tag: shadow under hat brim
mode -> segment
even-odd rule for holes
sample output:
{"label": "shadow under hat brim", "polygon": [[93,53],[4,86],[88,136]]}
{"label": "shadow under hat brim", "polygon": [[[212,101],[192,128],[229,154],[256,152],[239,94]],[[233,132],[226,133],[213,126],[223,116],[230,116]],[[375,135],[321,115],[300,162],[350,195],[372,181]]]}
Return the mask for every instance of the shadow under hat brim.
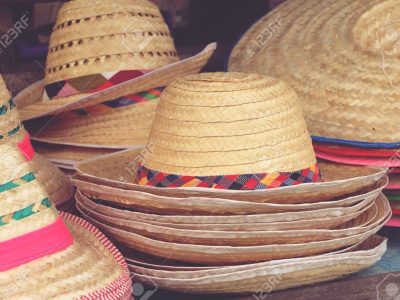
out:
{"label": "shadow under hat brim", "polygon": [[207,62],[214,52],[216,48],[216,42],[206,46],[205,49],[196,55],[150,72],[142,76],[119,84],[98,92],[89,94],[82,94],[61,98],[46,101],[42,100],[43,90],[44,84],[43,80],[37,82],[23,90],[14,98],[19,110],[21,118],[24,121],[36,118],[90,106],[130,94],[138,93],[151,88],[167,85],[177,77],[198,73]]}
{"label": "shadow under hat brim", "polygon": [[234,200],[256,202],[283,203],[309,203],[323,201],[340,197],[354,193],[378,183],[384,177],[386,173],[384,169],[375,167],[367,167],[363,168],[352,166],[322,162],[320,164],[320,170],[325,182],[299,184],[301,185],[276,188],[261,190],[248,190],[244,191],[203,188],[160,188],[140,185],[136,183],[136,175],[133,170],[135,170],[137,166],[146,154],[143,150],[135,150],[130,149],[96,157],[81,162],[75,165],[78,174],[73,179],[119,189],[125,189],[128,194],[130,190],[148,193],[162,196],[185,197],[192,197],[227,198]]}
{"label": "shadow under hat brim", "polygon": [[92,158],[96,156],[113,153],[117,150],[112,149],[85,147],[65,145],[52,144],[42,143],[34,143],[35,151],[44,157],[48,160],[53,163],[60,164],[73,165],[78,163],[78,162]]}
{"label": "shadow under hat brim", "polygon": [[[81,218],[65,213],[60,213],[74,238],[73,244],[68,248],[60,252],[36,260],[8,271],[3,272],[2,276],[7,276],[7,280],[11,283],[20,281],[21,274],[28,274],[23,289],[19,289],[14,296],[19,297],[29,297],[34,289],[36,295],[47,299],[59,297],[70,298],[79,298],[83,296],[96,298],[100,297],[116,299],[129,299],[131,292],[131,281],[127,266],[121,254],[99,230]],[[52,269],[44,272],[44,269]]]}

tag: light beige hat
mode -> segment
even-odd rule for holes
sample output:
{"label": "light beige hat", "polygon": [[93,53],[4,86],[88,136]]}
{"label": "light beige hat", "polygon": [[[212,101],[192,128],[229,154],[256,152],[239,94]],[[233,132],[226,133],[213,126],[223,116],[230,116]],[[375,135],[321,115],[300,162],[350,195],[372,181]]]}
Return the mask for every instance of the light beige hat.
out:
{"label": "light beige hat", "polygon": [[[109,236],[121,243],[142,252],[159,257],[170,258],[172,253],[175,260],[188,263],[208,265],[232,265],[298,257],[311,256],[332,251],[361,242],[378,231],[391,218],[391,209],[387,202],[386,208],[382,210],[382,215],[377,218],[367,229],[360,232],[340,237],[335,237],[328,239],[294,243],[284,243],[284,242],[272,244],[264,243],[254,246],[242,245],[234,245],[236,239],[231,240],[232,244],[228,245],[222,243],[216,244],[217,240],[210,238],[211,244],[195,242],[195,237],[191,240],[189,235],[186,236],[186,241],[182,243],[182,239],[178,242],[173,237],[165,238],[167,230],[164,231],[164,237],[155,233],[151,234],[146,233],[146,230],[151,230],[158,226],[151,226],[147,224],[146,229],[133,230],[127,229],[129,222],[122,222],[117,226],[109,223],[110,219],[106,222],[96,220],[94,216],[86,214],[83,215],[89,221],[103,230]],[[230,236],[238,236],[239,232],[233,232]],[[381,194],[380,198],[384,197],[383,202],[389,201]],[[229,232],[226,232],[226,239],[229,239]],[[168,230],[176,232],[181,231],[176,229]],[[201,235],[203,231],[199,231],[196,235]],[[247,232],[246,234],[251,235],[251,232]]]}
{"label": "light beige hat", "polygon": [[135,278],[145,284],[155,284],[160,288],[190,293],[253,293],[253,295],[265,295],[263,290],[259,293],[260,289],[270,282],[272,291],[275,291],[323,282],[358,272],[371,266],[381,259],[387,248],[386,239],[378,236],[372,236],[352,249],[345,251],[302,258],[288,259],[235,266],[228,266],[209,268],[201,268],[187,267],[178,269],[172,265],[170,269],[156,269],[136,264],[128,263],[130,270],[135,274]]}
{"label": "light beige hat", "polygon": [[[210,45],[197,55],[180,61],[177,54],[170,32],[157,6],[146,0],[98,0],[94,1],[77,0],[66,3],[61,7],[51,37],[44,79],[23,91],[15,98],[24,121],[46,115],[56,115],[47,126],[34,127],[26,126],[33,137],[38,140],[55,143],[82,146],[119,148],[134,145],[144,145],[148,136],[161,88],[178,77],[199,72],[215,50],[215,44]],[[58,115],[61,111],[66,113]]]}
{"label": "light beige hat", "polygon": [[[147,223],[181,229],[216,230],[228,230],[241,231],[264,230],[308,229],[329,229],[337,227],[357,217],[374,206],[374,201],[357,211],[342,215],[339,214],[331,216],[320,215],[321,210],[314,210],[312,214],[305,211],[263,214],[237,215],[195,215],[191,214],[185,215],[174,215],[154,214],[128,210],[123,208],[118,208],[107,206],[106,202],[95,201],[82,194],[85,190],[76,192],[77,207],[90,215],[94,214],[99,216],[110,217],[120,220],[136,220]],[[325,208],[324,212],[328,211]]]}
{"label": "light beige hat", "polygon": [[229,71],[255,72],[277,77],[287,81],[298,93],[311,135],[330,139],[325,141],[335,142],[352,141],[364,146],[373,143],[377,149],[383,145],[395,147],[400,141],[400,124],[399,120],[400,104],[400,84],[399,79],[400,53],[399,16],[400,4],[397,0],[374,0],[370,1],[354,0],[337,1],[333,0],[322,1],[314,0],[309,1],[294,0],[287,1],[265,16],[249,29],[232,51],[229,62]]}
{"label": "light beige hat", "polygon": [[20,120],[19,115],[11,95],[7,89],[2,77],[0,75],[0,121],[1,135],[0,143],[13,143],[23,149],[32,160],[32,166],[37,174],[38,181],[44,186],[51,201],[57,206],[61,206],[73,198],[74,189],[69,179],[57,168],[48,161],[41,155],[35,154],[30,143],[29,135],[25,130]]}
{"label": "light beige hat", "polygon": [[0,283],[1,295],[7,299],[100,299],[130,299],[131,282],[127,266],[120,253],[100,231],[85,221],[77,217],[64,213],[60,215],[50,202],[46,190],[36,179],[35,171],[22,149],[18,149],[14,143],[1,143],[0,148],[1,161],[0,166],[1,179],[0,198]]}

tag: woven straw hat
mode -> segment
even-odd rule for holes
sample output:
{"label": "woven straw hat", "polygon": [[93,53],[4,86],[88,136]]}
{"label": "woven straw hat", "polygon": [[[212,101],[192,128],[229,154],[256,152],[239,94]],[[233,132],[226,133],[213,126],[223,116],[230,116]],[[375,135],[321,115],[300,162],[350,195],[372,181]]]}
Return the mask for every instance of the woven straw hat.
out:
{"label": "woven straw hat", "polygon": [[[27,160],[25,153],[12,144],[6,143],[0,145],[0,152],[2,159],[0,166],[1,179],[0,232],[0,289],[7,299],[15,299],[28,298],[36,299],[73,298],[98,299],[102,297],[109,299],[128,299],[130,295],[131,284],[129,275],[124,260],[118,251],[96,228],[79,218],[66,214],[60,216],[52,205],[44,188],[36,179],[33,168]],[[23,281],[23,285],[16,284]]]}
{"label": "woven straw hat", "polygon": [[359,216],[370,209],[373,203],[367,205],[358,211],[344,215],[337,216],[324,216],[303,212],[292,212],[265,214],[239,215],[209,215],[203,216],[191,215],[167,215],[153,214],[129,210],[107,206],[106,203],[96,202],[85,196],[80,190],[76,194],[77,208],[90,215],[98,215],[99,221],[102,216],[106,218],[109,217],[120,220],[136,220],[150,224],[166,226],[171,228],[186,229],[211,230],[230,230],[237,231],[266,230],[309,229],[329,229],[337,227]]}
{"label": "woven straw hat", "polygon": [[182,78],[169,85],[162,94],[146,149],[148,154],[138,172],[139,184],[162,187],[178,187],[183,186],[214,187],[226,189],[258,189],[291,185],[307,182],[314,182],[318,180],[318,169],[308,132],[294,91],[285,82],[269,77],[254,74],[234,73],[203,73]]}
{"label": "woven straw hat", "polygon": [[[214,44],[210,45],[198,55],[179,61],[171,34],[156,5],[146,0],[98,0],[89,2],[82,0],[74,0],[61,6],[51,38],[44,79],[21,92],[15,99],[20,110],[22,119],[26,120],[46,115],[52,115],[65,111],[73,111],[54,119],[50,126],[40,129],[37,139],[56,143],[96,147],[100,145],[117,148],[128,145],[145,144],[157,102],[149,101],[158,98],[161,88],[177,77],[189,74],[198,73],[208,60],[215,48]],[[129,137],[125,132],[132,132]]]}
{"label": "woven straw hat", "polygon": [[399,147],[400,137],[399,107],[400,91],[399,75],[400,57],[399,11],[400,3],[395,0],[374,0],[370,1],[354,0],[337,1],[333,0],[322,1],[314,0],[308,1],[295,0],[287,1],[268,14],[250,28],[233,50],[229,62],[229,71],[253,72],[275,76],[287,81],[297,92],[303,108],[311,135],[326,141],[351,144],[363,147]]}
{"label": "woven straw hat", "polygon": [[366,269],[381,259],[386,250],[386,239],[378,236],[372,236],[355,248],[342,252],[303,258],[288,259],[237,266],[226,266],[200,269],[186,268],[177,271],[175,266],[173,270],[167,270],[145,267],[134,264],[129,264],[130,270],[135,273],[135,278],[145,284],[155,284],[160,288],[193,293],[254,293],[267,283],[276,282],[272,287],[274,291],[327,281]]}
{"label": "woven straw hat", "polygon": [[380,196],[373,202],[374,204],[357,217],[339,227],[330,229],[326,228],[319,229],[315,228],[309,229],[282,229],[284,230],[266,228],[261,230],[254,229],[250,230],[251,226],[246,230],[237,230],[228,227],[222,230],[196,228],[176,228],[167,224],[154,224],[145,220],[140,220],[132,219],[128,220],[107,216],[78,205],[78,209],[84,214],[104,224],[130,232],[138,233],[151,238],[159,240],[177,243],[222,246],[254,246],[278,244],[291,244],[320,241],[363,233],[385,222],[390,216],[391,209],[388,200]]}
{"label": "woven straw hat", "polygon": [[[107,234],[111,236],[118,241],[141,252],[147,253],[154,256],[169,258],[173,250],[175,260],[196,264],[213,265],[226,265],[247,263],[315,255],[332,251],[361,242],[378,231],[391,216],[391,211],[388,203],[384,211],[384,216],[372,226],[363,232],[343,237],[335,238],[319,241],[276,244],[264,244],[256,246],[246,246],[236,245],[227,246],[219,244],[217,245],[209,245],[185,241],[175,242],[157,237],[149,237],[144,230],[135,231],[125,230],[120,227],[102,221],[98,221],[91,215],[84,215],[86,219],[100,228]],[[122,222],[122,227],[127,228],[127,222]],[[386,203],[388,199],[383,199]]]}
{"label": "woven straw hat", "polygon": [[32,166],[37,174],[38,181],[44,186],[51,201],[58,207],[73,198],[73,187],[70,181],[65,175],[42,156],[34,153],[28,135],[20,121],[19,115],[12,98],[1,76],[0,77],[0,122],[1,134],[0,144],[6,143],[13,143],[25,151],[32,160]]}

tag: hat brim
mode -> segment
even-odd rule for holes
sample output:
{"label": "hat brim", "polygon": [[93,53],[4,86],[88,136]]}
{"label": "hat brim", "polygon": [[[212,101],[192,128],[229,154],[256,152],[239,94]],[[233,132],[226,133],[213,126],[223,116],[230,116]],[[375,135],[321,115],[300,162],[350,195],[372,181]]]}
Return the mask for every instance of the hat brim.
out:
{"label": "hat brim", "polygon": [[318,201],[323,201],[350,194],[377,183],[386,175],[385,169],[372,167],[361,168],[347,165],[327,163],[324,162],[320,164],[321,173],[325,181],[323,182],[302,184],[294,186],[276,188],[261,190],[241,191],[206,188],[160,188],[140,185],[136,183],[136,175],[133,170],[146,154],[145,151],[128,149],[114,153],[100,156],[80,162],[75,167],[77,174],[75,179],[112,188],[119,188],[128,191],[134,191],[143,192],[155,195],[174,197],[194,197],[227,198],[234,200],[256,202],[283,203],[310,203]]}
{"label": "hat brim", "polygon": [[396,159],[385,158],[377,157],[358,157],[342,155],[334,154],[316,150],[315,153],[317,158],[337,163],[361,166],[378,166],[386,168],[393,167],[400,167],[400,161]]}
{"label": "hat brim", "polygon": [[136,93],[156,87],[165,86],[177,77],[198,73],[207,62],[214,52],[216,48],[216,42],[206,46],[204,50],[196,55],[158,69],[150,72],[140,77],[124,82],[101,91],[90,94],[83,94],[47,101],[42,100],[43,81],[35,83],[19,93],[14,99],[19,111],[21,119],[24,121],[49,115],[54,115],[63,112],[90,106],[127,95]]}
{"label": "hat brim", "polygon": [[183,271],[171,270],[162,270],[139,266],[135,264],[129,263],[130,270],[134,273],[137,280],[145,284],[153,283],[161,288],[183,292],[198,293],[243,293],[256,291],[267,282],[276,282],[273,287],[274,291],[327,281],[363,270],[380,260],[385,253],[387,240],[378,236],[372,236],[353,250],[342,253],[335,253],[310,257],[280,260],[239,266],[227,266],[201,270],[187,270]]}
{"label": "hat brim", "polygon": [[90,298],[119,299],[130,299],[131,289],[131,281],[127,266],[121,254],[99,230],[81,218],[65,213],[60,213],[74,238],[74,243],[67,249],[55,254],[44,257],[0,274],[2,284],[2,291],[7,291],[6,283],[21,282],[21,274],[27,274],[23,287],[16,291],[10,290],[12,297],[30,297],[33,289],[36,296],[45,299],[61,297],[70,299],[84,297]]}
{"label": "hat brim", "polygon": [[[141,233],[129,232],[125,230],[104,224],[94,219],[92,216],[84,215],[89,221],[100,228],[107,234],[126,246],[131,247],[141,252],[149,253],[151,255],[160,257],[169,258],[172,251],[174,254],[174,259],[179,261],[198,264],[211,265],[220,265],[250,263],[287,258],[291,258],[315,255],[332,251],[361,242],[379,230],[391,216],[391,212],[390,207],[384,211],[385,217],[379,222],[375,223],[372,227],[361,233],[344,237],[330,239],[328,240],[289,244],[279,244],[248,246],[221,246],[187,243],[185,244],[156,239],[145,236]],[[381,197],[387,202],[387,200],[381,193]]]}
{"label": "hat brim", "polygon": [[89,214],[95,213],[121,220],[134,220],[182,229],[231,230],[235,230],[239,231],[246,230],[275,230],[298,229],[328,229],[337,227],[357,217],[371,207],[373,203],[367,205],[363,208],[357,211],[342,215],[326,216],[317,215],[318,211],[312,214],[303,211],[299,212],[290,212],[267,214],[233,215],[208,215],[204,216],[191,214],[179,215],[167,215],[146,213],[108,206],[106,202],[95,201],[85,196],[78,190],[75,196],[78,206]]}
{"label": "hat brim", "polygon": [[246,201],[246,199],[233,200],[228,197],[213,198],[196,196],[182,198],[171,195],[167,193],[163,196],[137,191],[128,191],[124,189],[119,189],[73,179],[74,183],[81,192],[90,198],[97,199],[113,204],[145,212],[170,215],[177,214],[220,215],[225,215],[229,214],[234,215],[261,214],[293,212],[305,212],[305,215],[311,216],[316,213],[321,217],[345,215],[357,211],[370,204],[378,195],[387,184],[387,179],[381,182],[378,188],[371,186],[367,193],[360,191],[354,196],[342,197],[334,197],[335,200],[327,201],[315,199],[311,202],[305,203],[300,203],[288,200],[282,196],[280,203],[271,203],[266,200],[263,202]]}
{"label": "hat brim", "polygon": [[35,120],[25,124],[30,133],[32,140],[45,143],[79,147],[107,149],[124,149],[138,145],[142,147],[146,144],[151,128],[158,104],[158,100],[155,99],[151,101],[110,109],[105,112],[94,112],[89,110],[87,115],[76,114],[72,112],[60,114],[50,119]]}
{"label": "hat brim", "polygon": [[400,147],[400,142],[394,143],[390,143],[368,142],[358,141],[352,140],[348,140],[333,138],[324,137],[316,136],[312,136],[313,141],[324,143],[341,145],[345,145],[358,147],[363,148],[381,148],[385,149],[398,148]]}
{"label": "hat brim", "polygon": [[70,165],[73,169],[73,165],[79,162],[96,156],[108,154],[115,152],[115,150],[111,149],[100,148],[82,147],[62,145],[41,143],[34,143],[33,145],[36,152],[44,157],[51,162],[57,164],[66,165]]}
{"label": "hat brim", "polygon": [[158,240],[176,243],[221,246],[257,246],[279,244],[292,244],[314,242],[344,237],[365,232],[386,221],[390,215],[391,208],[387,199],[383,197],[377,197],[370,207],[357,217],[337,228],[314,229],[293,229],[275,230],[271,229],[259,230],[235,230],[228,228],[224,230],[198,229],[200,228],[183,229],[171,227],[168,225],[158,224],[137,220],[122,220],[117,218],[104,215],[93,211],[88,211],[78,203],[78,209],[85,215],[89,215],[90,217],[103,224],[129,232],[139,233],[144,236]]}

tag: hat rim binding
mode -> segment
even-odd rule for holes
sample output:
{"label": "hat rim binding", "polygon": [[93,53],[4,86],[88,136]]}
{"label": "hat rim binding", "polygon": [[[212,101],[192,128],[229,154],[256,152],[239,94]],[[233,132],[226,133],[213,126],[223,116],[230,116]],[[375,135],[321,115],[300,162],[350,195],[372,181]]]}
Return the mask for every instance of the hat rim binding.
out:
{"label": "hat rim binding", "polygon": [[[22,117],[22,121],[25,121],[49,115],[53,115],[59,113],[94,105],[106,101],[137,92],[140,92],[148,88],[135,88],[135,85],[144,86],[145,84],[149,85],[146,80],[158,81],[164,83],[167,81],[171,81],[170,79],[166,80],[163,77],[181,70],[186,74],[197,73],[189,70],[193,67],[202,68],[208,61],[214,52],[217,46],[217,43],[209,43],[202,51],[195,55],[157,69],[147,73],[144,75],[118,84],[98,92],[87,95],[83,95],[80,99],[72,101],[67,104],[52,106],[58,101],[63,99],[59,98],[47,101],[42,100],[42,90],[37,87],[44,83],[42,79],[30,85],[18,93],[14,98],[16,104]],[[24,108],[25,108],[39,104],[47,104],[48,110],[40,113],[34,114],[28,117],[24,116]],[[37,101],[30,104],[19,107],[18,106],[28,94],[32,99],[32,92],[36,94]],[[200,67],[197,67],[198,61],[200,61]],[[158,87],[160,84],[155,83]]]}
{"label": "hat rim binding", "polygon": [[[268,32],[264,29],[270,29],[268,25],[273,25],[276,20],[284,15],[289,14],[287,7],[291,4],[287,3],[283,3],[273,10],[263,16],[255,22],[246,30],[238,41],[233,47],[229,55],[228,63],[227,63],[229,71],[245,71],[250,72],[255,70],[250,66],[255,63],[250,61],[249,56],[245,51],[248,50],[257,52],[249,53],[251,56],[260,56],[259,51],[264,46],[263,42],[259,43],[257,37],[265,38],[265,35],[261,36],[264,32]],[[365,148],[391,148],[400,147],[400,141],[384,142],[366,141],[362,140],[362,137],[351,139],[337,137],[324,136],[313,134],[313,130],[309,124],[311,136],[314,141],[329,143],[333,143],[345,145],[354,146]],[[277,33],[272,30],[271,35],[266,37],[269,45],[270,44],[281,38],[280,34],[285,31],[292,22],[284,22],[279,29]],[[260,47],[256,49],[250,49],[251,47],[246,48],[251,42],[255,42]],[[280,77],[278,76],[276,71],[271,73],[265,73],[268,75]],[[290,81],[285,78],[281,78],[283,79],[293,86]],[[363,11],[365,14],[367,11]],[[351,27],[348,31],[351,31]]]}
{"label": "hat rim binding", "polygon": [[[195,195],[201,195],[205,192],[216,195],[231,195],[233,194],[243,196],[254,194],[254,195],[261,194],[259,195],[281,193],[287,196],[304,190],[314,190],[315,192],[336,186],[344,186],[358,181],[369,180],[377,181],[383,177],[387,172],[382,168],[376,167],[368,167],[369,174],[356,177],[327,182],[308,183],[292,186],[281,187],[261,190],[229,190],[208,188],[190,187],[168,188],[160,188],[149,186],[144,186],[134,183],[127,183],[126,180],[131,178],[124,178],[125,182],[111,179],[97,175],[85,170],[85,166],[90,166],[101,161],[107,161],[120,162],[125,156],[129,156],[129,163],[133,162],[136,166],[141,159],[141,155],[138,149],[128,149],[109,154],[101,155],[85,160],[81,161],[74,165],[77,172],[74,179],[84,179],[90,182],[117,188],[123,188],[129,190],[133,190],[142,191],[155,194],[165,191],[176,193],[186,192]],[[346,165],[336,164],[337,168],[346,168]],[[323,174],[324,170],[321,167],[324,164],[320,164]],[[127,168],[128,164],[122,167]],[[129,165],[131,169],[134,166]]]}
{"label": "hat rim binding", "polygon": [[[66,223],[73,228],[79,228],[84,230],[90,232],[94,240],[96,240],[102,244],[112,256],[115,264],[119,265],[122,271],[120,275],[107,285],[86,295],[81,297],[95,298],[100,295],[111,297],[111,299],[129,299],[131,290],[130,276],[127,267],[127,265],[122,255],[119,251],[108,239],[101,231],[87,221],[74,215],[64,212],[59,212],[59,214]],[[79,241],[79,234],[78,230],[69,230],[74,238],[75,242]],[[51,255],[37,259],[37,261],[44,261],[48,260],[50,263],[52,255]],[[4,272],[6,275],[7,271]],[[36,261],[35,259],[32,263]]]}
{"label": "hat rim binding", "polygon": [[371,142],[358,141],[354,140],[349,140],[334,138],[324,137],[312,135],[311,137],[313,141],[319,142],[321,143],[334,144],[348,146],[352,146],[369,149],[370,148],[381,148],[385,149],[396,148],[400,147],[400,142],[394,143]]}
{"label": "hat rim binding", "polygon": [[330,161],[336,163],[359,166],[367,166],[387,168],[396,167],[400,167],[400,163],[398,159],[392,161],[388,158],[364,157],[356,157],[352,156],[344,155],[333,154],[322,151],[317,150],[315,153],[317,158],[327,161]]}

